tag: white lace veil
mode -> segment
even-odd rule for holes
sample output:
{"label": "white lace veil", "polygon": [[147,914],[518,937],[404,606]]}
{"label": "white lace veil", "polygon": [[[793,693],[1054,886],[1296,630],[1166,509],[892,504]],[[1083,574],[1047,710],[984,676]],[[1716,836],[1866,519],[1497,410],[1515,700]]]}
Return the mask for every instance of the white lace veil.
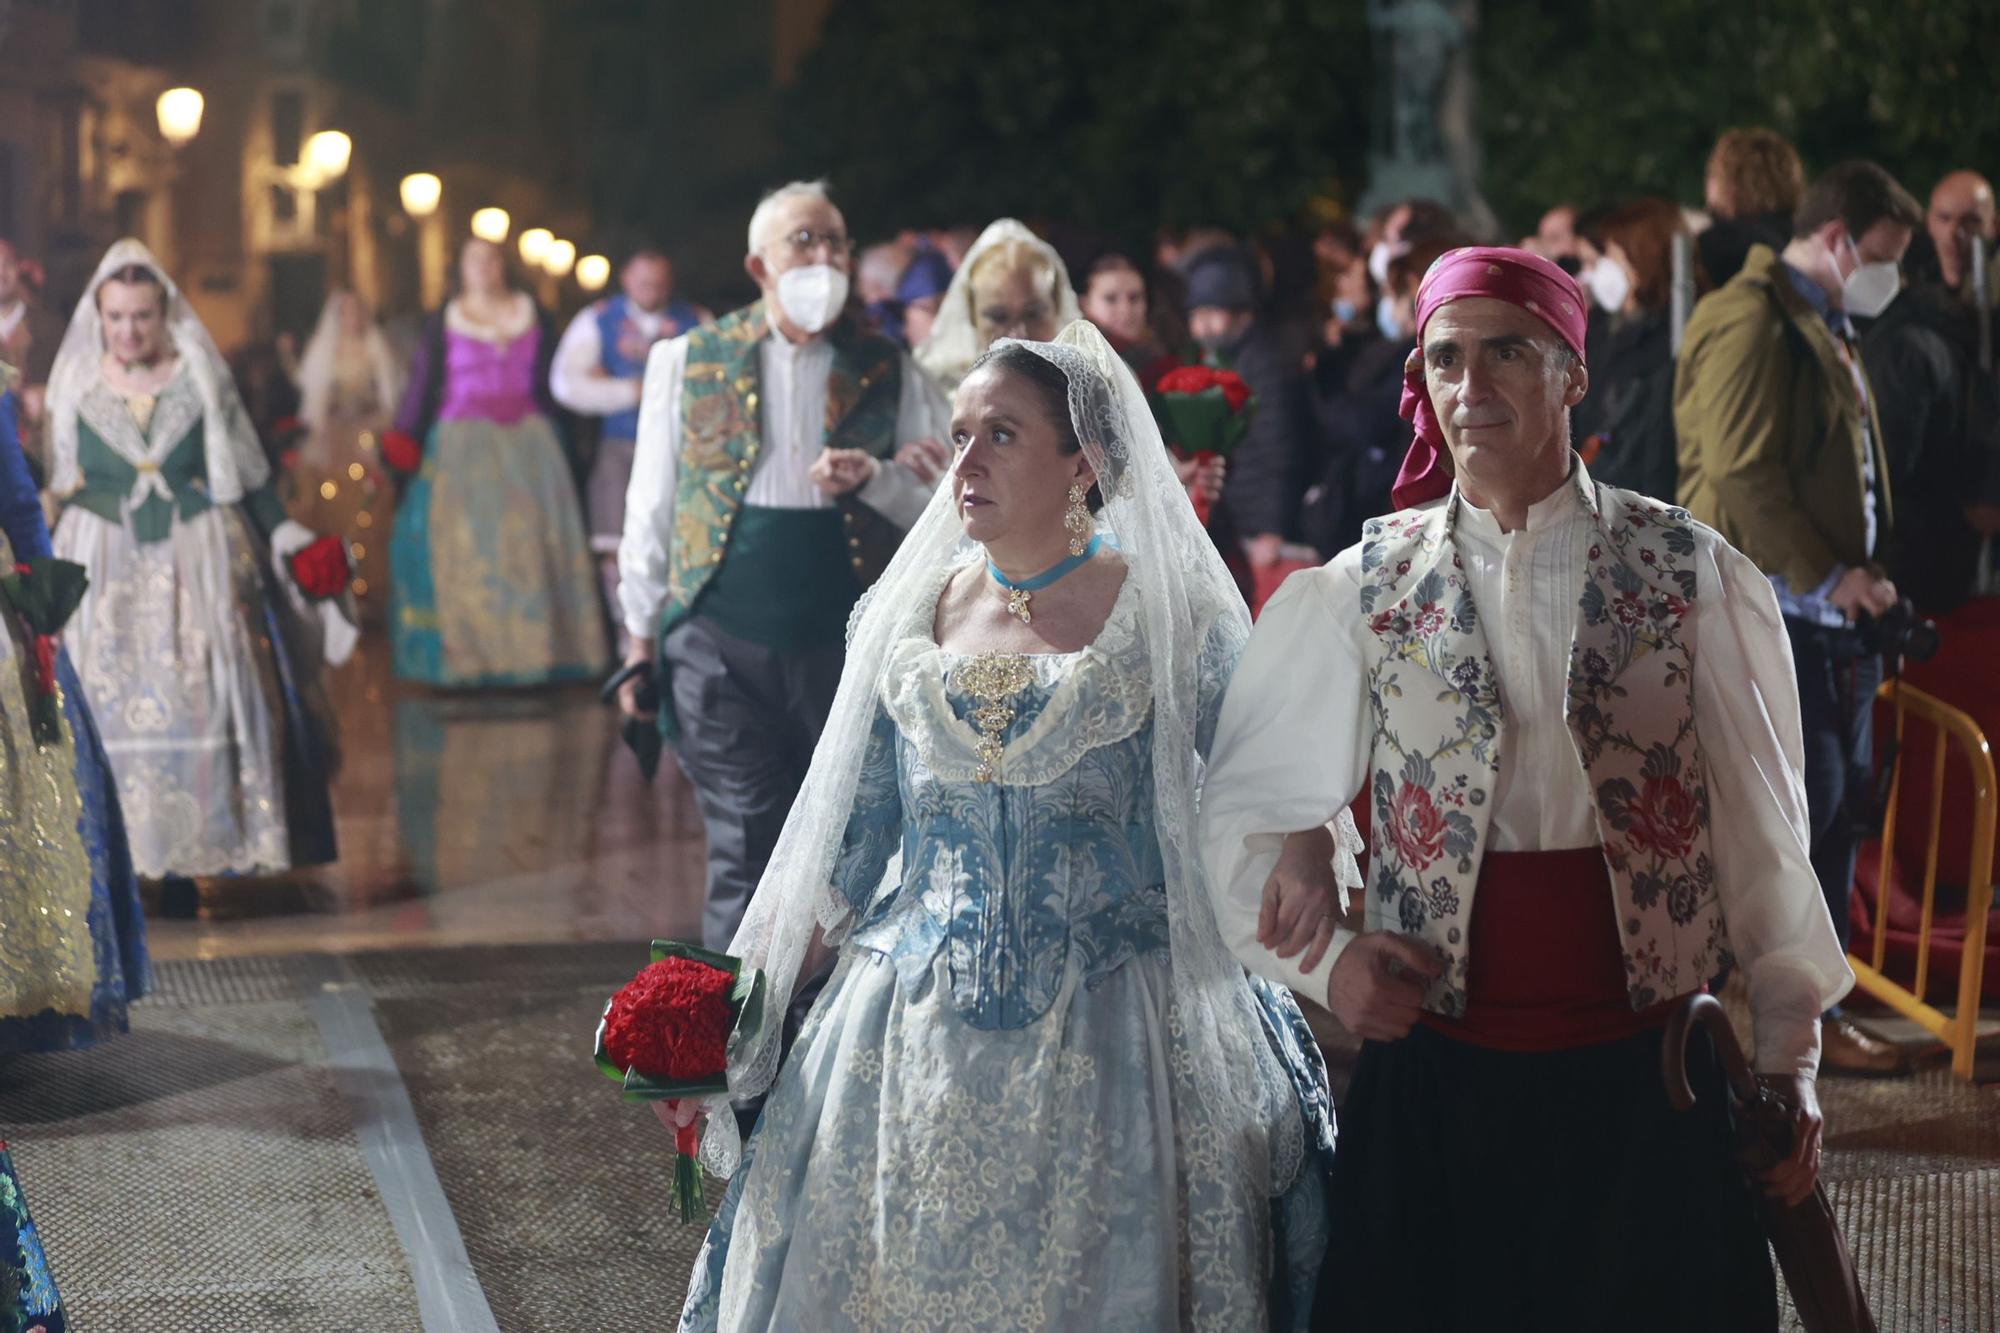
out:
{"label": "white lace veil", "polygon": [[[133,264],[148,268],[164,288],[168,342],[185,365],[203,407],[207,486],[213,502],[232,505],[269,480],[269,464],[244,412],[227,365],[216,344],[161,264],[141,242],[128,238],[116,242],[104,256],[78,304],[57,353],[47,389],[47,416],[51,432],[51,489],[58,495],[72,494],[82,482],[77,460],[77,416],[84,397],[101,379],[104,346],[97,291],[111,275]],[[141,469],[141,485],[158,474]]]}
{"label": "white lace veil", "polygon": [[[1137,591],[1152,689],[1156,819],[1165,870],[1173,980],[1170,1023],[1187,1208],[1233,1246],[1258,1244],[1269,1209],[1235,1207],[1229,1201],[1281,1192],[1302,1160],[1302,1137],[1295,1096],[1260,1027],[1255,997],[1218,930],[1194,843],[1200,764],[1196,749],[1200,712],[1220,708],[1220,691],[1249,631],[1249,616],[1235,584],[1194,513],[1139,386],[1124,362],[1093,325],[1078,319],[1052,342],[1020,344],[1061,368],[1068,379],[1071,419],[1106,499],[1097,526],[1115,536]],[[835,938],[848,926],[851,908],[831,886],[892,648],[930,623],[941,572],[976,557],[981,549],[965,537],[948,485],[941,485],[884,574],[852,613],[844,675],[806,780],[730,951],[768,973],[767,1019],[761,1038],[731,1053],[731,1090],[738,1098],[764,1092],[777,1074],[782,1020],[816,925]],[[736,1169],[741,1148],[733,1115],[710,1114],[702,1161],[723,1175]]]}
{"label": "white lace veil", "polygon": [[1060,253],[1017,220],[1003,217],[989,225],[965,254],[942,300],[931,334],[911,354],[948,397],[986,347],[981,344],[971,288],[972,277],[984,255],[1001,245],[1014,242],[1035,251],[1049,267],[1051,290],[1045,293],[1053,304],[1056,328],[1062,329],[1081,318],[1079,303]]}
{"label": "white lace veil", "polygon": [[[351,292],[338,289],[329,295],[299,363],[297,381],[300,394],[299,420],[314,430],[324,429],[338,374],[344,337],[340,321],[345,304],[361,299]],[[371,313],[361,340],[361,351],[375,385],[379,412],[385,416],[395,413],[402,395],[402,368]]]}

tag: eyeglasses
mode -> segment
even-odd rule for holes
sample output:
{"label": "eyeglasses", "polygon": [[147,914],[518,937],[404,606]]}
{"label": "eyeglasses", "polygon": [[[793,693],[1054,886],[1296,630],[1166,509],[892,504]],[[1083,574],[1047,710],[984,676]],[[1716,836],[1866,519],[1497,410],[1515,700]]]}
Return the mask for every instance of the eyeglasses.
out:
{"label": "eyeglasses", "polygon": [[823,246],[831,255],[847,255],[852,253],[852,242],[843,232],[837,231],[816,232],[808,228],[802,228],[784,235],[781,239],[796,255],[808,255]]}

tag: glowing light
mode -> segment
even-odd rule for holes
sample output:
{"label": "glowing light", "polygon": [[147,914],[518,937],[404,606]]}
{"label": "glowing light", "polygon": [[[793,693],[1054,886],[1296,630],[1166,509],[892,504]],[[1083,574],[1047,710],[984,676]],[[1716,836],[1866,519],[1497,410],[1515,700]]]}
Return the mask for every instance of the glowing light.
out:
{"label": "glowing light", "polygon": [[353,559],[357,561],[365,559],[366,555],[366,548],[361,542],[356,542],[351,544],[350,548]]}
{"label": "glowing light", "polygon": [[560,239],[551,240],[542,260],[542,266],[546,272],[558,278],[566,276],[572,269],[576,261],[576,247],[572,242]]}
{"label": "glowing light", "polygon": [[503,243],[511,230],[512,219],[506,210],[498,207],[485,207],[476,211],[472,216],[470,225],[473,236],[497,245]]}
{"label": "glowing light", "polygon": [[428,217],[436,211],[441,201],[442,187],[440,179],[432,173],[415,173],[402,178],[399,189],[403,209],[411,216],[417,218]]}
{"label": "glowing light", "polygon": [[594,292],[605,287],[609,279],[611,268],[609,258],[600,254],[590,254],[577,260],[575,268],[577,281],[582,290]]}
{"label": "glowing light", "polygon": [[350,137],[342,131],[329,129],[317,132],[306,141],[301,160],[312,176],[322,184],[337,180],[346,173],[351,162],[353,145]]}
{"label": "glowing light", "polygon": [[537,227],[523,231],[516,240],[521,259],[527,264],[533,266],[541,264],[549,247],[555,238],[550,229]]}
{"label": "glowing light", "polygon": [[156,103],[158,125],[163,138],[176,147],[182,146],[197,136],[201,127],[206,101],[200,92],[190,87],[176,87],[161,93]]}
{"label": "glowing light", "polygon": [[372,527],[373,521],[372,515],[364,511],[360,513],[356,516],[356,520],[357,526],[363,529],[367,529]]}
{"label": "glowing light", "polygon": [[356,481],[361,480],[365,474],[365,468],[360,462],[352,462],[347,469],[349,478]]}
{"label": "glowing light", "polygon": [[322,482],[319,489],[323,499],[331,500],[337,496],[338,490],[337,484],[330,480]]}

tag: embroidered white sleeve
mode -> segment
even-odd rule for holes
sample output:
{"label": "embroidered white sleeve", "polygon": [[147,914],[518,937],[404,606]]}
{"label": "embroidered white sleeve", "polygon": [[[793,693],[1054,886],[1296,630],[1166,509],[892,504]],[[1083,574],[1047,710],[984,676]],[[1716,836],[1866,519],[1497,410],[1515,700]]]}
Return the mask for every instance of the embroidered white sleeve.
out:
{"label": "embroidered white sleeve", "polygon": [[581,414],[603,416],[627,410],[640,401],[641,386],[633,380],[614,378],[601,372],[601,338],[598,321],[601,304],[594,304],[581,310],[566,328],[552,360],[550,390],[556,401],[564,407]]}
{"label": "embroidered white sleeve", "polygon": [[1707,528],[1700,528],[1698,625],[1693,694],[1711,788],[1711,842],[1729,939],[1748,980],[1754,1019],[1757,1068],[1764,1073],[1813,1075],[1818,1065],[1819,1014],[1854,983],[1810,861],[1799,701],[1790,645],[1770,583],[1748,559]]}

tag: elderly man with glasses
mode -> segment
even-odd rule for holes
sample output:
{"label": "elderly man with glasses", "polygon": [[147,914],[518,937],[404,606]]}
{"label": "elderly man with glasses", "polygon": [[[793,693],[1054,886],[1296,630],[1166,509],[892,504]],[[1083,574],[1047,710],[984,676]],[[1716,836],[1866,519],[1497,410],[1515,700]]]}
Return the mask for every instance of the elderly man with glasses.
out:
{"label": "elderly man with glasses", "polygon": [[[764,198],[750,220],[745,268],[762,297],[717,322],[655,345],[648,358],[619,561],[621,609],[629,641],[627,664],[651,662],[661,728],[694,786],[709,842],[704,943],[728,947],[805,774],[841,674],[846,621],[861,592],[878,576],[929,498],[930,487],[893,458],[899,445],[947,435],[948,405],[896,344],[861,327],[846,311],[853,250],[842,216],[822,183],[792,183]],[[651,713],[640,676],[623,686],[619,705],[629,717]]]}

